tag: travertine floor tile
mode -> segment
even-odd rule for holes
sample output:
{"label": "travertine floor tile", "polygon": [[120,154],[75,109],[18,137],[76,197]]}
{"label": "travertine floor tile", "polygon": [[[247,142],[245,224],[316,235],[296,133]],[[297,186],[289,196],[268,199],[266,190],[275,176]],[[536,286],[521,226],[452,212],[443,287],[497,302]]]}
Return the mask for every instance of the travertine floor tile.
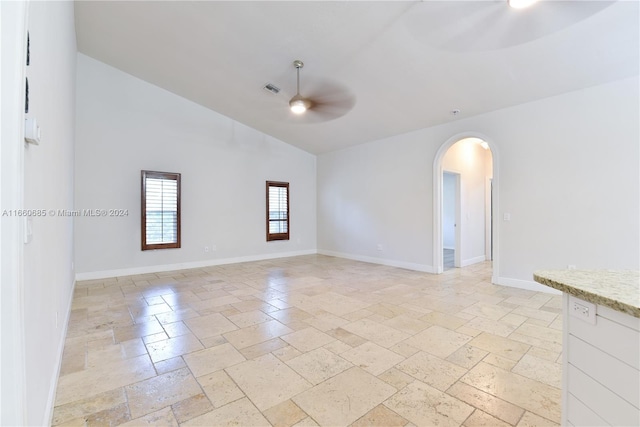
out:
{"label": "travertine floor tile", "polygon": [[260,410],[264,410],[276,405],[310,388],[311,384],[284,363],[271,354],[267,355],[227,368],[227,373]]}
{"label": "travertine floor tile", "polygon": [[246,396],[242,392],[225,371],[217,371],[197,378],[198,382],[214,407],[218,408]]}
{"label": "travertine floor tile", "polygon": [[321,425],[326,426],[346,426],[355,421],[395,393],[396,389],[359,368],[354,367],[296,396],[292,400],[302,409]]}
{"label": "travertine floor tile", "polygon": [[147,355],[143,355],[135,358],[110,362],[94,368],[72,373],[59,378],[58,387],[58,391],[56,397],[56,406],[87,398],[89,396],[93,396],[137,382],[155,376],[156,374],[152,364]]}
{"label": "travertine floor tile", "polygon": [[345,325],[341,328],[361,337],[374,342],[386,348],[388,348],[410,337],[410,335],[406,333],[366,318]]}
{"label": "travertine floor tile", "polygon": [[310,327],[282,336],[282,339],[300,351],[307,352],[323,346],[336,339],[312,327]]}
{"label": "travertine floor tile", "polygon": [[554,427],[559,425],[559,423],[553,422],[549,420],[534,414],[530,412],[525,412],[525,413],[519,422],[518,421],[517,427]]}
{"label": "travertine floor tile", "polygon": [[192,334],[184,335],[147,344],[147,348],[149,355],[154,363],[155,363],[200,350],[204,348],[200,341]]}
{"label": "travertine floor tile", "polygon": [[289,427],[307,418],[307,414],[303,411],[291,400],[287,400],[264,411],[265,416],[274,427]]}
{"label": "travertine floor tile", "polygon": [[193,374],[197,377],[243,362],[246,359],[231,344],[226,343],[221,345],[197,351],[183,356],[185,362]]}
{"label": "travertine floor tile", "polygon": [[398,369],[431,386],[443,391],[448,388],[467,372],[467,370],[459,366],[436,357],[424,352],[419,352],[397,365]]}
{"label": "travertine floor tile", "polygon": [[409,421],[392,411],[387,407],[383,405],[378,405],[351,425],[351,427],[402,427],[407,425]]}
{"label": "travertine floor tile", "polygon": [[535,414],[554,421],[560,421],[560,408],[561,394],[559,389],[501,369],[485,363],[481,361],[460,380],[465,383],[523,408]]}
{"label": "travertine floor tile", "polygon": [[404,341],[406,344],[444,359],[450,355],[472,339],[469,336],[435,325]]}
{"label": "travertine floor tile", "polygon": [[383,403],[383,404],[408,420],[418,426],[460,426],[469,415],[474,411],[473,407],[438,390],[426,384],[419,381],[415,381]]}
{"label": "travertine floor tile", "polygon": [[386,349],[374,343],[368,342],[343,353],[341,356],[368,372],[376,376],[386,371],[404,360],[403,356]]}
{"label": "travertine floor tile", "polygon": [[137,418],[201,393],[201,390],[196,380],[188,369],[184,368],[154,377],[126,387],[125,389],[132,419]]}
{"label": "travertine floor tile", "polygon": [[178,423],[171,409],[172,408],[165,408],[155,412],[122,424],[106,424],[109,425],[119,425],[125,427],[152,426],[157,427],[178,427]]}
{"label": "travertine floor tile", "polygon": [[269,423],[253,404],[246,398],[241,399],[197,417],[182,424],[184,426],[199,426],[203,427],[220,426],[267,426]]}
{"label": "travertine floor tile", "polygon": [[239,350],[293,332],[294,331],[276,320],[273,320],[223,334],[224,338]]}
{"label": "travertine floor tile", "polygon": [[446,393],[458,399],[508,423],[514,426],[522,416],[525,411],[521,408],[485,392],[461,382],[457,382],[446,391]]}
{"label": "travertine floor tile", "polygon": [[510,427],[511,425],[477,409],[471,414],[464,423],[464,427]]}
{"label": "travertine floor tile", "polygon": [[285,362],[309,382],[314,385],[318,384],[338,374],[343,371],[354,366],[346,360],[324,348],[318,348]]}
{"label": "travertine floor tile", "polygon": [[53,416],[55,426],[131,425],[276,426],[403,425],[411,426],[452,425],[549,425],[560,420],[561,297],[491,284],[491,262],[481,263],[435,275],[319,255],[309,255],[76,283]]}

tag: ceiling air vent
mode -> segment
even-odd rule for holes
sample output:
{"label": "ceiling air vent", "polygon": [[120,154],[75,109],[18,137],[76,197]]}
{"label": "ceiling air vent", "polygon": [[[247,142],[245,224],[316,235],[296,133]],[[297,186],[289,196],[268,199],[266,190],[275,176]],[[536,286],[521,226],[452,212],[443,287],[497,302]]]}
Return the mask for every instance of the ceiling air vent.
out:
{"label": "ceiling air vent", "polygon": [[279,88],[274,85],[270,83],[269,83],[264,86],[264,89],[274,94],[278,94],[280,92],[280,88]]}

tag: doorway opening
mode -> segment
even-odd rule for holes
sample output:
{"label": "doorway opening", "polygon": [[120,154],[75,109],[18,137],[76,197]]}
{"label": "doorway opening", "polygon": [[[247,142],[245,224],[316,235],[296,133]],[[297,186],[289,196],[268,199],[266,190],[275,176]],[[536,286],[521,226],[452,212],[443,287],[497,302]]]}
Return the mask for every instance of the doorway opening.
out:
{"label": "doorway opening", "polygon": [[458,267],[462,267],[486,261],[493,261],[496,272],[498,253],[497,230],[493,222],[493,212],[497,210],[498,203],[497,190],[497,158],[495,150],[487,138],[477,134],[456,135],[442,145],[436,155],[434,165],[434,272],[439,273]]}

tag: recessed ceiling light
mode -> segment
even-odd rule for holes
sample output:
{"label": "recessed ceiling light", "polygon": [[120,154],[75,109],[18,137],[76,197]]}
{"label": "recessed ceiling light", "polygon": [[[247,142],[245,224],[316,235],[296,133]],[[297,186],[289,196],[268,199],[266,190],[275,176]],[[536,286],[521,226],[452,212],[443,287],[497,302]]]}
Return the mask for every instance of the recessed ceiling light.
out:
{"label": "recessed ceiling light", "polygon": [[508,0],[508,3],[510,7],[517,9],[521,9],[529,7],[538,1],[536,0]]}

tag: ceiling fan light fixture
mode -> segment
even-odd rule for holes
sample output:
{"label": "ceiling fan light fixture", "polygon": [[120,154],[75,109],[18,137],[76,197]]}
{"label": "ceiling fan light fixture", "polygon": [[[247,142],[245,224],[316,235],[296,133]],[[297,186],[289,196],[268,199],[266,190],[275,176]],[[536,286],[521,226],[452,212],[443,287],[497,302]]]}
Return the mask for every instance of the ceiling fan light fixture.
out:
{"label": "ceiling fan light fixture", "polygon": [[298,93],[289,101],[291,111],[295,114],[301,114],[311,107],[311,102],[307,99],[303,97]]}
{"label": "ceiling fan light fixture", "polygon": [[509,6],[515,9],[523,9],[531,6],[539,0],[508,0],[508,2]]}

